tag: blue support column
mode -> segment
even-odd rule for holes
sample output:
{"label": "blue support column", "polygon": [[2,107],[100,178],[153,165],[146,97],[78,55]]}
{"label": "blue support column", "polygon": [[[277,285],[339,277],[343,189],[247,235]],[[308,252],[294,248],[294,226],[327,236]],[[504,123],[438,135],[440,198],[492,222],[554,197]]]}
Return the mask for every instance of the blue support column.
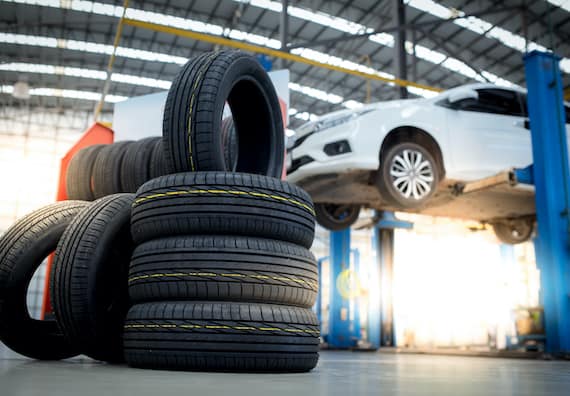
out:
{"label": "blue support column", "polygon": [[355,341],[352,336],[349,306],[350,300],[343,297],[337,285],[337,280],[343,271],[349,269],[350,257],[350,228],[342,231],[330,232],[330,288],[329,311],[329,331],[327,341],[331,348],[349,348],[355,346]]}
{"label": "blue support column", "polygon": [[562,90],[559,66],[559,58],[553,54],[534,51],[525,56],[525,65],[528,94],[528,105],[532,137],[533,159],[533,177],[536,190],[536,205],[538,225],[538,236],[535,243],[537,262],[541,275],[541,296],[545,314],[546,340],[546,352],[554,354],[570,353],[570,247],[569,243],[570,217],[569,209],[570,191],[569,187],[570,176]]}
{"label": "blue support column", "polygon": [[360,253],[358,249],[351,249],[352,259],[350,265],[354,278],[352,283],[352,289],[357,295],[349,301],[350,310],[349,315],[351,319],[350,327],[353,339],[355,343],[362,338],[361,335],[360,312],[360,289],[359,291],[360,284],[359,279],[361,271],[360,262]]}

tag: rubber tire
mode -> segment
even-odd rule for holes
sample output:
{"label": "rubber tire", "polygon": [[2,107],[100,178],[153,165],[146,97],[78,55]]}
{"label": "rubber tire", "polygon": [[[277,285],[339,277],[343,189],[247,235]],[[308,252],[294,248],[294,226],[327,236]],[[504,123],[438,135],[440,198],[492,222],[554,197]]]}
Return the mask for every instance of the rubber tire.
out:
{"label": "rubber tire", "polygon": [[[437,162],[432,154],[425,148],[421,145],[413,142],[405,142],[396,144],[386,150],[386,153],[382,155],[380,168],[377,174],[377,185],[382,198],[390,205],[400,209],[411,209],[421,207],[431,198],[436,191],[441,177],[440,165]],[[427,196],[420,200],[416,200],[412,198],[405,198],[394,188],[391,182],[390,165],[394,156],[400,151],[407,148],[420,151],[425,158],[431,163],[434,179],[431,192]]]}
{"label": "rubber tire", "polygon": [[229,302],[155,302],[132,306],[125,323],[124,343],[126,359],[129,365],[140,368],[190,370],[268,372],[302,372],[311,370],[317,365],[319,345],[319,328],[317,316],[309,309],[267,304],[253,304]]}
{"label": "rubber tire", "polygon": [[284,160],[285,142],[284,130],[279,100],[269,77],[255,57],[240,51],[222,51],[205,53],[189,61],[181,70],[171,85],[165,106],[163,124],[163,139],[165,147],[165,155],[170,173],[197,171],[232,171],[226,164],[221,135],[221,121],[225,103],[230,106],[236,130],[239,137],[239,152],[236,172],[260,174],[279,178],[282,174]]}
{"label": "rubber tire", "polygon": [[334,214],[330,214],[330,206],[334,204],[317,203],[315,206],[316,219],[317,223],[326,229],[332,231],[339,231],[348,228],[354,224],[358,219],[361,209],[359,205],[334,205],[337,206],[349,206],[351,210],[347,216],[340,220],[334,217]]}
{"label": "rubber tire", "polygon": [[26,300],[29,284],[35,272],[47,256],[54,251],[59,240],[68,224],[88,203],[81,201],[64,201],[49,205],[33,212],[20,219],[5,232],[0,239],[0,341],[14,351],[27,357],[46,360],[55,360],[68,358],[74,356],[78,353],[63,335],[54,319],[48,320],[36,320],[31,318],[28,311]]}
{"label": "rubber tire", "polygon": [[128,265],[134,246],[131,240],[129,230],[130,207],[134,198],[133,194],[116,194],[99,199],[80,213],[68,227],[57,247],[52,274],[50,293],[55,315],[62,330],[71,343],[82,353],[94,359],[111,362],[119,362],[123,360],[122,347],[122,325],[129,307],[128,290]]}
{"label": "rubber tire", "polygon": [[227,300],[239,302],[259,302],[285,304],[308,308],[312,307],[316,301],[318,286],[317,263],[312,253],[307,249],[290,243],[260,238],[220,236],[182,236],[149,241],[137,246],[133,254],[129,272],[129,293],[133,303],[149,301],[176,300]]}
{"label": "rubber tire", "polygon": [[168,174],[168,170],[166,164],[164,156],[163,143],[160,138],[155,141],[150,158],[150,180]]}
{"label": "rubber tire", "polygon": [[109,195],[123,192],[121,180],[121,168],[125,153],[133,142],[128,141],[118,142],[103,147],[98,154],[93,167],[93,193],[96,199]]}
{"label": "rubber tire", "polygon": [[94,164],[99,153],[106,145],[101,144],[87,147],[80,150],[73,156],[68,166],[66,174],[66,187],[67,199],[72,200],[80,200],[91,201],[95,199],[92,187],[92,180]]}
{"label": "rubber tire", "polygon": [[157,238],[179,235],[193,235],[214,234],[256,236],[292,242],[308,248],[313,243],[315,222],[312,202],[308,194],[297,186],[274,178],[257,175],[222,172],[189,172],[160,177],[146,183],[138,190],[132,212],[131,228],[134,240],[138,243]]}
{"label": "rubber tire", "polygon": [[[523,218],[521,219],[513,219],[492,223],[493,230],[496,236],[502,243],[514,245],[525,242],[531,239],[535,230],[534,219],[530,218],[527,219]],[[519,235],[514,234],[515,230]]]}
{"label": "rubber tire", "polygon": [[123,190],[125,192],[134,193],[142,184],[151,179],[150,174],[151,155],[156,141],[160,139],[159,137],[150,137],[134,142],[126,152],[121,169],[121,178]]}
{"label": "rubber tire", "polygon": [[239,144],[237,132],[236,132],[232,117],[227,117],[222,120],[221,127],[221,137],[225,163],[226,163],[228,170],[232,171],[236,170],[238,160],[239,152]]}

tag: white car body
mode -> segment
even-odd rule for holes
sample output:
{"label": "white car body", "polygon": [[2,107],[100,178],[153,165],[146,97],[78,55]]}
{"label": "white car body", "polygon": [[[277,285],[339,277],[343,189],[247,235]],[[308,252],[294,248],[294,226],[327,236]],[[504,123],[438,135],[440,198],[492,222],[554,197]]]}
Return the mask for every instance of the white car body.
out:
{"label": "white car body", "polygon": [[[378,171],[380,163],[380,151],[385,138],[393,131],[399,128],[416,128],[430,135],[439,146],[445,172],[445,179],[457,182],[467,182],[491,176],[511,168],[522,168],[532,164],[531,135],[526,114],[510,115],[455,109],[444,106],[449,98],[466,89],[477,90],[504,90],[518,93],[521,104],[526,94],[525,90],[499,87],[491,84],[471,84],[448,90],[430,99],[408,99],[374,103],[355,110],[344,110],[332,113],[301,126],[296,132],[297,143],[290,152],[289,163],[303,157],[310,157],[313,161],[300,166],[288,175],[288,180],[307,188],[307,184],[320,175],[341,175],[361,171]],[[329,156],[324,151],[325,145],[346,140],[350,147],[350,152]],[[318,125],[325,125],[341,118],[344,122],[313,132]],[[355,196],[356,203],[364,204],[364,200]],[[375,208],[379,205],[368,205]]]}

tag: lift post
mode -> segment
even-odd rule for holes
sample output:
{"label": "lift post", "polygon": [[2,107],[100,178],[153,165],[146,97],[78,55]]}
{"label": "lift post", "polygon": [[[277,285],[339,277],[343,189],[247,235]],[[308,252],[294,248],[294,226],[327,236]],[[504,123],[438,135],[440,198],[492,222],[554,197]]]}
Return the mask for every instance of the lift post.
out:
{"label": "lift post", "polygon": [[[319,272],[325,259],[330,259],[329,279],[330,283],[328,313],[328,332],[323,332],[323,338],[330,348],[337,349],[346,349],[356,347],[358,342],[361,338],[360,313],[358,300],[359,286],[357,278],[359,273],[360,255],[358,249],[350,249],[350,228],[340,231],[330,232],[330,257],[319,259]],[[317,313],[322,315],[320,304],[322,304],[320,297],[318,297]]]}
{"label": "lift post", "polygon": [[545,318],[546,341],[545,350],[551,354],[570,354],[570,187],[570,172],[568,158],[567,138],[559,62],[560,58],[551,53],[532,51],[524,57],[528,96],[528,108],[532,139],[533,159],[534,163],[532,169],[535,188],[536,212],[538,224],[538,235],[535,241],[537,265],[541,274],[541,296]]}

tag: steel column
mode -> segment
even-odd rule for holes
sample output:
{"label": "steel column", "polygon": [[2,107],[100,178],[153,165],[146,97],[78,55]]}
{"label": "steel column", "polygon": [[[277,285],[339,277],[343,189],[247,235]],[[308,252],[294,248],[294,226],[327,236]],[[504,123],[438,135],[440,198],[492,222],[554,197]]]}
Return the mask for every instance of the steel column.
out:
{"label": "steel column", "polygon": [[[280,16],[280,21],[279,30],[281,45],[281,51],[288,52],[287,44],[289,33],[289,23],[288,10],[289,0],[282,0],[282,10]],[[280,69],[285,69],[287,65],[286,64],[286,60],[281,58],[279,63]]]}
{"label": "steel column", "polygon": [[528,105],[532,138],[534,184],[535,184],[538,227],[538,236],[535,241],[537,264],[541,273],[541,297],[544,308],[546,333],[546,351],[553,354],[570,353],[570,220],[569,206],[570,194],[569,187],[570,175],[561,79],[559,67],[559,59],[555,54],[533,51],[525,56],[525,66],[528,95]]}
{"label": "steel column", "polygon": [[[406,51],[405,47],[406,35],[406,29],[399,29],[394,32],[394,67],[395,65],[394,75],[399,79],[407,80],[407,74]],[[400,27],[404,26],[406,22],[405,17],[405,5],[403,0],[392,0],[393,19],[399,28]],[[398,89],[400,98],[408,98],[408,93],[407,88],[399,85]]]}

